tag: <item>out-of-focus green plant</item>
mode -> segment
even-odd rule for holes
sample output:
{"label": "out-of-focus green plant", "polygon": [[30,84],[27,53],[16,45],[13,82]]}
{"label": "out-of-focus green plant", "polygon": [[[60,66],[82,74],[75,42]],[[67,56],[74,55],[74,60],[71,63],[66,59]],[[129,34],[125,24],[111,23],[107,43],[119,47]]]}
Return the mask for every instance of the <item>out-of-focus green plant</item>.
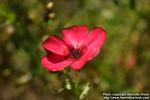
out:
{"label": "out-of-focus green plant", "polygon": [[[98,100],[103,98],[101,94],[104,91],[110,91],[114,92],[116,91],[145,92],[149,92],[150,88],[149,70],[150,62],[150,38],[149,40],[150,34],[150,5],[150,0],[80,0],[51,0],[53,1],[45,0],[1,0],[0,3],[0,76],[0,100],[9,100],[14,99],[20,100],[23,98],[29,100],[32,98],[36,100],[40,100],[59,99],[57,100],[66,99],[74,99],[73,93],[69,91],[58,92],[58,90],[62,88],[65,83],[63,80],[64,76],[61,72],[57,73],[49,72],[43,69],[40,62],[41,56],[45,51],[40,47],[42,42],[47,36],[55,34],[60,35],[59,29],[77,24],[85,24],[92,28],[92,27],[97,26],[102,26],[106,29],[107,33],[107,39],[105,44],[103,48],[100,52],[100,56],[98,56],[92,61],[87,63],[85,68],[80,73],[80,78],[81,84],[89,81],[90,85],[86,84],[78,91],[83,95],[80,95],[81,99],[84,95],[84,89],[87,90],[89,85],[90,89],[84,99],[91,100]],[[75,81],[76,77],[74,72],[71,72],[70,75]],[[52,8],[47,8],[49,2],[52,2],[53,4]]]}
{"label": "out-of-focus green plant", "polygon": [[[15,14],[12,10],[12,9],[8,7],[9,6],[3,3],[0,3],[0,16],[0,20],[3,20],[1,18],[4,18],[5,24],[11,24],[15,19]],[[2,25],[3,23],[0,22]]]}

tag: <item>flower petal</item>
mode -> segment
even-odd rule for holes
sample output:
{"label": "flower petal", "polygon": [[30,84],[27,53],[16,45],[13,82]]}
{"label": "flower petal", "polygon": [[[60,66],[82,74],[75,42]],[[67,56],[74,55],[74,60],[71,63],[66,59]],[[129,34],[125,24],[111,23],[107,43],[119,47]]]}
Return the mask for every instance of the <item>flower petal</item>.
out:
{"label": "flower petal", "polygon": [[87,45],[88,51],[86,52],[90,52],[89,56],[89,60],[90,59],[94,57],[99,53],[100,49],[103,45],[106,38],[106,33],[104,29],[99,27],[94,28],[91,32],[90,32],[85,41],[85,45]]}
{"label": "flower petal", "polygon": [[78,44],[78,46],[83,44],[85,37],[87,36],[88,30],[87,26],[74,26],[72,27],[66,28],[62,30],[63,35],[64,37],[64,41],[69,45],[76,47]]}
{"label": "flower petal", "polygon": [[84,44],[85,45],[87,46],[87,50],[80,59],[72,64],[71,67],[76,70],[81,69],[85,63],[89,60],[90,60],[98,54],[102,45],[103,45],[106,37],[106,31],[105,33],[104,29],[98,27],[96,28],[95,28],[90,32],[85,41]]}
{"label": "flower petal", "polygon": [[82,68],[85,63],[87,62],[89,56],[87,51],[80,59],[74,62],[71,66],[74,70],[78,70]]}
{"label": "flower petal", "polygon": [[65,68],[66,67],[68,67],[73,61],[72,60],[67,58],[67,57],[55,54],[53,54],[49,55],[43,56],[41,62],[44,67],[50,71],[59,71]]}
{"label": "flower petal", "polygon": [[68,48],[63,40],[58,37],[58,36],[55,35],[48,38],[48,39],[44,41],[42,45],[44,47],[42,48],[46,48],[45,49],[57,54],[62,55],[67,55],[69,53]]}

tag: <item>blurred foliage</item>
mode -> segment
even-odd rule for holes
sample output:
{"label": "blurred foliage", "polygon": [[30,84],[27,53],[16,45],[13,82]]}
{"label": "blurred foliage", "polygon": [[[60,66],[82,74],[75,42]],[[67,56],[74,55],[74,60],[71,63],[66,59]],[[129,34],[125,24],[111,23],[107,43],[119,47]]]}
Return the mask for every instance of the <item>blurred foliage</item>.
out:
{"label": "blurred foliage", "polygon": [[49,36],[53,34],[61,35],[60,31],[62,28],[71,26],[77,24],[81,25],[85,24],[92,28],[95,26],[101,26],[105,28],[107,32],[107,39],[99,55],[93,60],[88,62],[82,70],[78,72],[71,70],[70,76],[77,82],[79,78],[81,83],[85,83],[89,82],[90,89],[88,94],[85,98],[85,100],[101,100],[102,98],[101,92],[105,91],[109,91],[113,92],[117,91],[136,92],[150,92],[150,20],[150,0],[51,0],[0,0],[0,77],[0,100],[70,100],[74,100],[72,93],[66,90],[61,91],[57,91],[64,87],[63,86],[65,83],[65,76],[63,76],[62,72],[49,72],[42,67],[40,61],[44,51],[41,46],[42,41],[46,39]]}

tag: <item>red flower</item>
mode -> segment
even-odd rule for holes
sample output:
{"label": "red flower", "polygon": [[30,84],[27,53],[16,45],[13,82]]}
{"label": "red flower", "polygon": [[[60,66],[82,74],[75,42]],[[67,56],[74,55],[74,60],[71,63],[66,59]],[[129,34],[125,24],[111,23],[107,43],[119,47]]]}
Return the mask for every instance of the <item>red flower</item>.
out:
{"label": "red flower", "polygon": [[99,53],[100,49],[104,43],[106,37],[106,33],[103,28],[98,27],[94,28],[91,32],[88,32],[88,30],[87,26],[71,26],[73,27],[66,28],[62,30],[63,38],[64,39],[62,39],[55,35],[50,37],[46,40],[44,42],[42,45],[45,50],[47,51],[47,55],[43,56],[41,61],[42,63],[45,68],[51,71],[58,71],[63,69],[68,66],[70,66],[74,69],[76,70],[81,69],[86,62],[94,57]]}

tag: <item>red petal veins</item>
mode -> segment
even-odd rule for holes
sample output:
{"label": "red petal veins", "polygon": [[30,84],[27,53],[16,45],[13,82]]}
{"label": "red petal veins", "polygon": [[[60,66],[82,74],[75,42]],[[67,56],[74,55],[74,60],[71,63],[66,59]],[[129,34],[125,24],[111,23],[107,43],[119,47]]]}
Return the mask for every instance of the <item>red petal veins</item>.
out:
{"label": "red petal veins", "polygon": [[41,62],[42,64],[47,70],[52,71],[59,71],[64,69],[64,68],[69,66],[73,61],[72,60],[60,55],[54,54],[50,55],[43,56]]}
{"label": "red petal veins", "polygon": [[74,26],[72,27],[66,28],[62,30],[63,36],[64,36],[64,40],[67,44],[72,46],[76,48],[76,46],[81,46],[83,43],[88,33],[88,29],[87,26]]}
{"label": "red petal veins", "polygon": [[88,35],[85,40],[84,45],[88,46],[87,47],[87,50],[86,51],[80,59],[72,64],[72,68],[76,70],[81,69],[85,63],[89,60],[90,60],[94,57],[99,53],[100,49],[104,43],[104,42],[106,38],[106,33],[102,28],[96,27],[98,28],[94,28]]}
{"label": "red petal veins", "polygon": [[66,44],[63,40],[58,37],[54,35],[55,36],[52,36],[46,40],[45,40],[43,44],[42,45],[44,49],[45,47],[45,49],[57,54],[62,55],[67,55],[69,53],[68,48]]}

